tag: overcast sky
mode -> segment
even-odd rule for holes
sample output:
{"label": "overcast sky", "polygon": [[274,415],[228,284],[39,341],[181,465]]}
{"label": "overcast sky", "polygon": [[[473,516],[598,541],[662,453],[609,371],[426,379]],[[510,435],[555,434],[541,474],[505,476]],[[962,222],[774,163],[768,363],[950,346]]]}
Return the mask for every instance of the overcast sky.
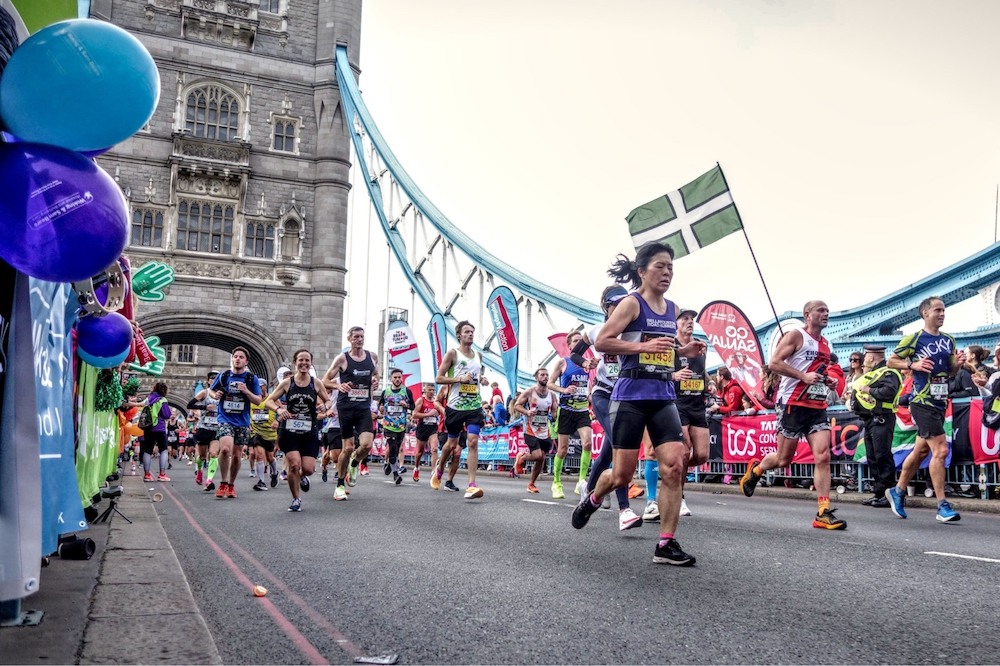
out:
{"label": "overcast sky", "polygon": [[[455,223],[504,260],[554,286],[595,302],[608,280],[604,272],[616,252],[632,252],[624,217],[631,209],[692,180],[718,162],[723,167],[779,314],[820,297],[835,311],[858,307],[992,244],[1000,167],[1000,96],[996,68],[1000,60],[1000,3],[989,1],[657,0],[509,0],[489,3],[460,0],[364,0],[360,88],[373,117],[398,158],[424,192]],[[771,316],[743,237],[736,234],[677,262],[669,298],[696,310],[717,297],[737,303],[757,325]],[[361,258],[369,207],[363,186],[356,183],[353,201],[355,228],[349,289],[359,295],[366,268]],[[373,269],[367,312],[362,297],[349,298],[347,319],[377,325],[387,287]],[[950,330],[984,324],[981,306],[953,307]],[[390,280],[393,304],[409,308],[410,297],[398,270]],[[386,262],[383,240],[371,249],[377,265]]]}

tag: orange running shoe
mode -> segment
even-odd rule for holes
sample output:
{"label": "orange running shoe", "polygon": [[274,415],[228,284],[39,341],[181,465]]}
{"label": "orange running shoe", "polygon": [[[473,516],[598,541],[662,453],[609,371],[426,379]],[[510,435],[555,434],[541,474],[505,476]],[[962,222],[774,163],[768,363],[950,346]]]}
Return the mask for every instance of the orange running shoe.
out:
{"label": "orange running shoe", "polygon": [[227,484],[226,493],[226,498],[236,498],[237,496],[234,485],[232,484]]}
{"label": "orange running shoe", "polygon": [[515,459],[514,470],[515,474],[520,475],[524,473],[524,453],[520,451],[517,455]]}
{"label": "orange running shoe", "polygon": [[228,484],[225,482],[220,482],[216,491],[215,496],[217,498],[225,498],[227,495],[227,488]]}
{"label": "orange running shoe", "polygon": [[642,497],[645,493],[645,490],[633,482],[628,484],[628,495],[629,499],[634,499]]}
{"label": "orange running shoe", "polygon": [[531,483],[529,483],[527,487],[527,492],[532,493],[539,493],[539,490],[535,484]]}

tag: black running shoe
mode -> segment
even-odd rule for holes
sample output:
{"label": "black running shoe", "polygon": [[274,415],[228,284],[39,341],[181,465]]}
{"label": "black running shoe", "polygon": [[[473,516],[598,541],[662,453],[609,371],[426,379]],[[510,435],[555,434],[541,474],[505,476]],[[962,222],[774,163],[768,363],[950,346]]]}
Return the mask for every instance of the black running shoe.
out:
{"label": "black running shoe", "polygon": [[215,490],[216,486],[214,483],[214,481],[210,481],[204,488],[205,493],[206,492]]}
{"label": "black running shoe", "polygon": [[757,484],[761,476],[755,473],[754,469],[761,461],[757,459],[752,459],[747,465],[747,469],[744,475],[740,478],[739,483],[741,490],[746,497],[751,497],[754,493]]}
{"label": "black running shoe", "polygon": [[310,488],[310,483],[308,477],[302,476],[300,480],[300,487],[303,492],[309,492]]}
{"label": "black running shoe", "polygon": [[696,562],[696,558],[684,552],[680,547],[676,539],[669,539],[664,546],[657,545],[654,552],[653,562],[659,564],[666,564],[678,566],[693,566]]}
{"label": "black running shoe", "polygon": [[383,465],[384,474],[387,476],[391,473],[392,469],[391,465],[387,462]]}
{"label": "black running shoe", "polygon": [[328,480],[328,472],[326,469],[322,469],[321,476],[323,482],[327,482]]}
{"label": "black running shoe", "polygon": [[457,492],[461,491],[460,490],[451,480],[449,480],[445,482],[444,486],[447,490]]}
{"label": "black running shoe", "polygon": [[582,529],[588,522],[591,516],[598,510],[599,506],[594,506],[588,497],[577,505],[572,514],[572,526],[576,529]]}
{"label": "black running shoe", "polygon": [[400,485],[402,482],[402,476],[398,473],[394,472],[393,474],[394,480],[395,485]]}
{"label": "black running shoe", "polygon": [[270,487],[273,488],[277,486],[278,482],[278,476],[275,472],[270,475]]}

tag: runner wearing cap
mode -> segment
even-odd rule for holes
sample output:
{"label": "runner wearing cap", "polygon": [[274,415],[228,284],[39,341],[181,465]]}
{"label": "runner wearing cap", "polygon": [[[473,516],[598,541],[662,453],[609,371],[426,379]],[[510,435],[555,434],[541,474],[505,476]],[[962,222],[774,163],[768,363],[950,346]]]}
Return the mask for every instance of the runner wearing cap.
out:
{"label": "runner wearing cap", "polygon": [[649,242],[640,247],[634,261],[621,254],[607,272],[619,283],[629,282],[638,289],[621,300],[601,330],[595,345],[598,351],[620,355],[622,359],[618,382],[614,384],[610,409],[613,456],[612,468],[602,473],[593,492],[574,509],[571,521],[574,528],[583,528],[611,490],[628,485],[634,473],[644,432],[648,430],[663,477],[660,504],[660,534],[654,552],[653,563],[692,567],[697,559],[683,551],[675,537],[679,516],[683,479],[688,458],[676,405],[672,375],[675,355],[694,356],[704,355],[706,344],[696,340],[683,347],[677,347],[677,305],[664,297],[673,279],[673,248],[658,242]]}
{"label": "runner wearing cap", "polygon": [[[195,427],[194,438],[196,450],[195,480],[198,485],[206,484],[205,490],[210,491],[215,489],[213,478],[218,466],[218,445],[216,434],[218,427],[218,400],[211,396],[209,390],[205,388],[196,394],[186,407],[190,409],[200,409],[200,416]],[[206,374],[209,387],[218,375],[216,370]]]}
{"label": "runner wearing cap", "polygon": [[[597,480],[603,472],[611,466],[612,460],[611,431],[609,410],[612,391],[620,370],[620,357],[616,354],[607,354],[595,351],[595,359],[586,359],[582,356],[598,337],[603,324],[599,323],[594,325],[583,334],[583,338],[572,349],[571,359],[578,365],[585,366],[588,370],[596,366],[596,377],[590,395],[590,400],[594,415],[604,431],[604,439],[597,458],[593,463],[586,481],[586,492],[582,493],[584,498],[594,491]],[[622,531],[641,526],[644,520],[630,508],[627,486],[615,489],[619,507],[619,529]],[[614,285],[604,289],[601,298],[601,304],[607,320],[619,302],[628,295],[627,289],[619,285]]]}
{"label": "runner wearing cap", "polygon": [[[698,467],[708,460],[710,438],[706,412],[707,379],[704,356],[690,357],[678,356],[673,377],[677,399],[676,403],[684,435],[684,443],[688,450],[688,467]],[[678,346],[684,346],[692,342],[694,323],[698,313],[694,310],[686,309],[679,313],[677,319],[678,326],[677,341]],[[691,512],[682,493],[680,516],[690,516]],[[682,483],[687,480],[685,473]]]}
{"label": "runner wearing cap", "polygon": [[948,379],[956,374],[966,360],[965,352],[957,349],[956,339],[940,330],[945,318],[945,306],[942,299],[930,296],[920,303],[919,312],[923,322],[922,330],[904,337],[897,346],[888,362],[888,367],[898,370],[911,369],[913,379],[913,396],[908,407],[917,429],[917,438],[914,447],[904,460],[896,484],[888,489],[885,495],[894,514],[900,518],[907,518],[904,507],[907,485],[929,453],[932,457],[929,466],[930,477],[938,504],[937,521],[944,523],[960,521],[960,514],[952,508],[945,495],[946,460],[949,450],[944,425],[948,401]]}
{"label": "runner wearing cap", "polygon": [[[553,463],[554,471],[554,478],[552,486],[552,496],[557,499],[564,498],[561,477],[570,437],[575,434],[579,435],[582,447],[578,480],[574,488],[575,494],[580,495],[581,489],[586,487],[586,477],[591,464],[592,432],[589,408],[589,374],[590,362],[586,363],[587,369],[567,357],[559,359],[553,369],[548,388],[559,395],[559,414],[557,418],[557,448]],[[581,331],[571,331],[566,338],[567,347],[572,350],[583,338]]]}

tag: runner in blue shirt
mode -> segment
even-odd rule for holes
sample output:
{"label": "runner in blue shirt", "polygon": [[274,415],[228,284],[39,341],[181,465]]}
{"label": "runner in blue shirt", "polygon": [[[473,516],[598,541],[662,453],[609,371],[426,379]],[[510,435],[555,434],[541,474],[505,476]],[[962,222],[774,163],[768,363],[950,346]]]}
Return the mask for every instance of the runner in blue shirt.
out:
{"label": "runner in blue shirt", "polygon": [[945,495],[946,461],[949,449],[944,427],[948,398],[949,377],[953,377],[966,361],[965,351],[959,351],[954,337],[940,331],[945,319],[945,305],[940,298],[930,297],[921,302],[919,310],[923,323],[922,330],[904,337],[894,351],[887,364],[891,368],[899,370],[911,369],[913,380],[913,390],[909,408],[917,430],[917,438],[913,449],[903,462],[896,486],[888,489],[886,495],[893,513],[900,518],[906,518],[905,505],[906,487],[929,452],[933,456],[928,468],[938,505],[937,521],[945,523],[960,521],[960,514],[952,508]]}

